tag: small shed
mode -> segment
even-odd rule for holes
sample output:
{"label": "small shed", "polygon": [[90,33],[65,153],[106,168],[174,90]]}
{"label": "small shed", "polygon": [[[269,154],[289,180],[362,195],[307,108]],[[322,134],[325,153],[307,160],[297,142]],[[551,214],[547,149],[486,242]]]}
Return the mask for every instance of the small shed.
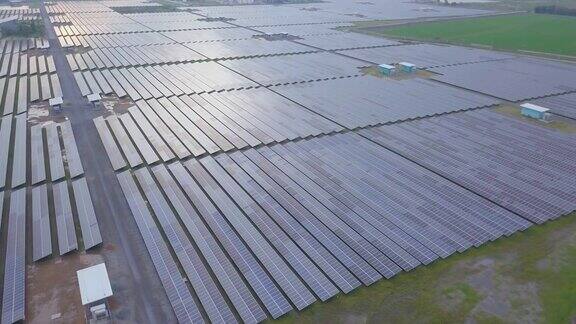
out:
{"label": "small shed", "polygon": [[384,75],[385,75],[389,76],[394,74],[396,70],[396,67],[392,65],[384,64],[380,64],[379,67],[380,72]]}
{"label": "small shed", "polygon": [[98,108],[96,107],[100,104],[101,98],[100,94],[96,93],[92,93],[92,94],[87,95],[87,98],[89,102],[93,105],[93,108]]}
{"label": "small shed", "polygon": [[520,106],[521,108],[521,114],[524,116],[541,120],[545,120],[548,118],[550,109],[539,106],[534,104],[529,103],[525,103]]}
{"label": "small shed", "polygon": [[61,97],[56,97],[49,99],[49,105],[54,111],[59,112],[62,110],[63,98]]}
{"label": "small shed", "polygon": [[87,320],[95,320],[109,317],[107,307],[106,308],[107,299],[113,295],[113,294],[105,263],[101,263],[84,269],[78,270],[77,275],[81,298],[82,304],[85,308],[86,316]]}
{"label": "small shed", "polygon": [[412,73],[416,71],[417,69],[416,65],[415,65],[411,63],[405,62],[400,62],[399,65],[402,71],[406,73]]}

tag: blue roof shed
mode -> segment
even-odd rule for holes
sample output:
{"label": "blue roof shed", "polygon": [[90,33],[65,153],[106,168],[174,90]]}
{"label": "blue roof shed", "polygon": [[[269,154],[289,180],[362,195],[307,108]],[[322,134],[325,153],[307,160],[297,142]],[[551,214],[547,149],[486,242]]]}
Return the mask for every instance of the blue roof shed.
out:
{"label": "blue roof shed", "polygon": [[520,106],[521,108],[521,115],[537,119],[545,119],[546,114],[549,112],[549,109],[536,105],[529,103],[525,103]]}
{"label": "blue roof shed", "polygon": [[387,76],[394,74],[396,67],[391,65],[385,64],[380,64],[379,67],[380,72],[385,75],[389,75]]}

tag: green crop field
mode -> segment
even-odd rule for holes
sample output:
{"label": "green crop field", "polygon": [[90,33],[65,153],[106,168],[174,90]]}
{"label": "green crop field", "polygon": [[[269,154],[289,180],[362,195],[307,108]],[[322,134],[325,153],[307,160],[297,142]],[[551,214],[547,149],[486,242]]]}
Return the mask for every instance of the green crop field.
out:
{"label": "green crop field", "polygon": [[368,287],[360,288],[347,295],[341,295],[326,303],[317,303],[302,312],[293,312],[272,323],[419,323],[462,323],[466,322],[489,323],[576,323],[576,213],[542,225],[536,225],[526,231],[450,257],[399,275],[389,280],[382,280]]}
{"label": "green crop field", "polygon": [[418,23],[393,27],[358,27],[357,30],[362,32],[406,38],[462,44],[478,44],[492,46],[497,49],[512,50],[522,50],[576,56],[576,17],[555,16],[551,15],[526,14],[456,20],[437,22]]}

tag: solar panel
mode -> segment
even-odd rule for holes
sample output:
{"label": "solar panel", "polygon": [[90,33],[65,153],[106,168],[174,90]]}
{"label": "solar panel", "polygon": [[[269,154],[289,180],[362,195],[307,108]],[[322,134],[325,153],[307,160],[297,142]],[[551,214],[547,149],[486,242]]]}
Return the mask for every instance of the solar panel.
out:
{"label": "solar panel", "polygon": [[170,129],[158,116],[152,109],[145,101],[141,100],[136,103],[141,112],[145,115],[148,120],[154,127],[158,133],[170,147],[175,154],[181,159],[188,157],[190,153],[186,147],[174,134]]}
{"label": "solar panel", "polygon": [[27,118],[26,114],[21,114],[14,117],[16,126],[13,154],[12,167],[12,188],[18,187],[26,183],[27,166],[26,165],[26,147],[27,137],[26,120]]}
{"label": "solar panel", "polygon": [[0,191],[0,232],[2,228],[1,229],[2,220],[3,210],[4,196],[4,192],[2,191]]}
{"label": "solar panel", "polygon": [[58,74],[54,73],[50,75],[50,80],[52,87],[52,92],[53,90],[52,97],[62,97],[63,95]]}
{"label": "solar panel", "polygon": [[84,172],[80,157],[79,155],[71,125],[69,120],[59,124],[62,133],[62,137],[66,154],[66,159],[69,173],[71,178],[74,178],[83,174]]}
{"label": "solar panel", "polygon": [[40,79],[41,99],[44,100],[48,100],[52,98],[52,93],[50,87],[50,81],[49,77],[51,77],[47,74],[42,74],[44,75],[40,75]]}
{"label": "solar panel", "polygon": [[45,180],[46,176],[44,154],[44,142],[42,132],[42,125],[35,125],[30,127],[31,147],[31,173],[32,181],[31,181],[33,185]]}
{"label": "solar panel", "polygon": [[130,114],[138,125],[143,131],[150,142],[163,161],[166,162],[171,160],[175,158],[175,156],[168,145],[165,143],[161,136],[157,133],[155,129],[142,113],[138,107],[132,107],[128,109]]}
{"label": "solar panel", "polygon": [[10,210],[8,216],[8,233],[6,249],[3,291],[2,306],[2,323],[12,323],[24,320],[25,314],[25,249],[26,207],[26,189],[22,188],[11,192],[10,197]]}
{"label": "solar panel", "polygon": [[72,182],[77,211],[81,229],[84,246],[86,250],[90,249],[102,243],[102,239],[99,228],[97,218],[95,213],[87,183],[85,178],[81,178]]}
{"label": "solar panel", "polygon": [[433,78],[443,82],[511,101],[517,101],[576,91],[576,81],[573,76],[576,71],[575,66],[557,61],[523,57],[510,60],[477,63],[435,68],[431,70],[439,74]]}
{"label": "solar panel", "polygon": [[59,137],[58,130],[58,124],[54,123],[51,123],[45,126],[47,140],[49,159],[50,177],[52,181],[56,181],[64,178],[65,174]]}
{"label": "solar panel", "polygon": [[4,104],[4,115],[8,114],[12,114],[15,110],[16,102],[15,103],[16,93],[17,77],[11,77],[8,81],[8,85],[5,93]]}
{"label": "solar panel", "polygon": [[158,155],[154,151],[146,139],[146,137],[137,126],[132,118],[130,114],[123,114],[118,116],[129,135],[132,139],[147,164],[153,164],[159,161]]}
{"label": "solar panel", "polygon": [[78,248],[75,228],[69,194],[68,189],[68,182],[63,181],[52,185],[52,189],[54,202],[55,215],[57,227],[58,242],[60,255],[63,255]]}
{"label": "solar panel", "polygon": [[39,86],[39,76],[37,75],[30,75],[30,87],[29,85],[30,91],[30,96],[29,98],[30,102],[34,102],[40,99]]}
{"label": "solar panel", "polygon": [[20,77],[18,81],[18,94],[17,109],[16,113],[19,114],[23,113],[27,110],[28,100],[28,78],[25,74],[24,76]]}
{"label": "solar panel", "polygon": [[32,232],[33,236],[32,240],[33,244],[33,261],[37,261],[52,254],[52,244],[51,237],[50,220],[48,204],[47,185],[45,184],[32,188]]}
{"label": "solar panel", "polygon": [[0,127],[0,188],[4,188],[6,181],[9,154],[12,125],[12,117],[13,116],[10,115],[2,117]]}
{"label": "solar panel", "polygon": [[110,126],[114,135],[122,150],[130,166],[134,168],[142,164],[143,162],[138,152],[134,146],[130,138],[120,123],[119,118],[113,115],[106,118],[106,120]]}
{"label": "solar panel", "polygon": [[116,171],[126,167],[126,163],[109,129],[104,118],[102,117],[96,117],[93,121],[99,134],[100,138],[105,149],[108,157],[111,163],[114,170]]}

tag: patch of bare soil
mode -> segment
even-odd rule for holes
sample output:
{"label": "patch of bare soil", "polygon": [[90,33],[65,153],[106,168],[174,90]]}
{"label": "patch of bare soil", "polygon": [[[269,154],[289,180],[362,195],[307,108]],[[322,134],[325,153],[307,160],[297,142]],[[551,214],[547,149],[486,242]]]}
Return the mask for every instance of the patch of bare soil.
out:
{"label": "patch of bare soil", "polygon": [[27,298],[27,313],[26,317],[28,323],[85,323],[84,310],[81,301],[77,280],[76,271],[103,262],[102,256],[95,254],[75,253],[61,257],[53,258],[46,261],[28,265],[26,290]]}

